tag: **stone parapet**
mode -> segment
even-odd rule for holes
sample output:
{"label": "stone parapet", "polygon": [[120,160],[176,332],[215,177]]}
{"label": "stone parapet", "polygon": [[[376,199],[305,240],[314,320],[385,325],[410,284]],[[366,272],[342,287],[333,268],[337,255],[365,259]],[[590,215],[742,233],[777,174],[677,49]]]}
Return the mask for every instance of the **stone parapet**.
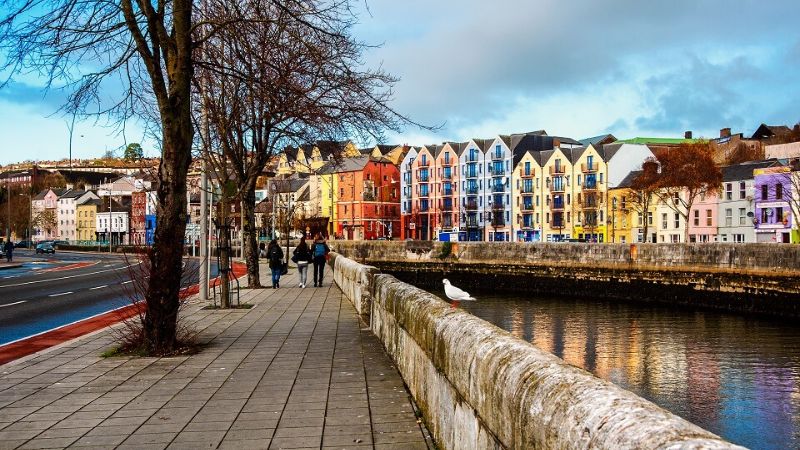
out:
{"label": "stone parapet", "polygon": [[333,262],[335,279],[347,296],[360,291],[362,306],[364,289],[371,291],[370,326],[386,348],[423,413],[425,420],[439,446],[448,449],[477,448],[551,448],[568,449],[591,448],[699,448],[716,449],[739,448],[635,395],[578,369],[483,320],[457,309],[432,294],[402,282],[390,275],[376,273],[374,268],[360,265],[337,254]]}

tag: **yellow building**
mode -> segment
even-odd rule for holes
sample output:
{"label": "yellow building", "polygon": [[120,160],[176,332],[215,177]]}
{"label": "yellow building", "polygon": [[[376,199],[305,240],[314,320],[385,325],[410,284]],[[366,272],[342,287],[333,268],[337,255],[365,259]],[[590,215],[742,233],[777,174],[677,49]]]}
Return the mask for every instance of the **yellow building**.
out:
{"label": "yellow building", "polygon": [[563,151],[559,148],[541,152],[542,164],[542,175],[544,182],[542,189],[543,204],[542,208],[543,222],[542,241],[548,242],[569,239],[572,234],[573,216],[572,179],[573,167],[570,150]]}
{"label": "yellow building", "polygon": [[315,179],[316,185],[319,192],[319,206],[320,216],[329,218],[328,227],[328,232],[331,236],[335,231],[335,225],[338,215],[336,205],[338,198],[338,177],[335,176],[335,168],[333,164],[322,166],[312,178]]}
{"label": "yellow building", "polygon": [[606,199],[607,187],[607,166],[600,154],[593,146],[565,150],[566,153],[571,153],[573,165],[572,182],[573,218],[572,237],[592,242],[608,242],[607,229]]}
{"label": "yellow building", "polygon": [[278,175],[289,175],[295,173],[311,173],[320,169],[327,162],[341,158],[357,157],[361,155],[359,150],[351,141],[319,141],[314,144],[308,144],[297,147],[286,147],[281,153],[278,159],[277,170]]}
{"label": "yellow building", "polygon": [[96,241],[96,216],[99,203],[100,205],[100,200],[90,198],[83,203],[76,205],[76,241]]}
{"label": "yellow building", "polygon": [[514,229],[516,233],[516,241],[523,242],[532,242],[541,241],[543,221],[541,180],[542,180],[542,169],[534,154],[539,155],[527,150],[516,163],[512,176],[512,182],[514,186],[512,202],[512,216],[514,223]]}

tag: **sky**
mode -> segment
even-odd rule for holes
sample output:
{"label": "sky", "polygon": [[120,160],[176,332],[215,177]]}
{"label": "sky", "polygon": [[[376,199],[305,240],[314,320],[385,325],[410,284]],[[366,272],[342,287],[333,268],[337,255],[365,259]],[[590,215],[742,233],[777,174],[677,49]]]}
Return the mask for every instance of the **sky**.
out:
{"label": "sky", "polygon": [[[497,0],[493,1],[415,0],[353,0],[359,21],[352,31],[357,39],[376,46],[364,54],[365,67],[380,67],[401,79],[395,86],[392,108],[420,123],[442,126],[433,132],[410,126],[401,132],[387,134],[387,143],[427,144],[543,129],[550,134],[580,139],[609,132],[622,139],[637,136],[680,137],[689,129],[698,137],[717,137],[721,128],[730,127],[735,132],[752,133],[760,123],[791,125],[800,121],[800,27],[796,27],[800,1],[703,0],[644,1],[638,0]],[[57,112],[65,94],[54,90],[45,95],[34,78],[23,79],[0,91],[0,133],[5,139],[0,163],[67,157],[69,145],[68,118]],[[127,123],[124,132],[94,120],[76,123],[72,139],[73,157],[99,157],[107,150],[117,151],[130,142],[142,142],[146,155],[158,156],[157,144],[147,141],[137,123]]]}

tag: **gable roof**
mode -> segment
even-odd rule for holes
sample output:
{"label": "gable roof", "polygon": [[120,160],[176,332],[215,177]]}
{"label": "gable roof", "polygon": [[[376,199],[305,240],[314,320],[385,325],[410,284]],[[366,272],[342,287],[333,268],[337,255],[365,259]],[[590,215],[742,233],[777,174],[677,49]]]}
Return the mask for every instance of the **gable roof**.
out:
{"label": "gable roof", "polygon": [[605,162],[608,162],[621,148],[625,144],[618,141],[618,142],[603,145],[602,148],[596,148]]}
{"label": "gable roof", "polygon": [[371,158],[365,155],[362,155],[357,157],[343,158],[341,162],[336,165],[333,171],[335,173],[345,172],[360,171],[367,165]]}
{"label": "gable roof", "polygon": [[77,198],[81,196],[87,192],[86,190],[72,190],[59,197],[64,199]]}
{"label": "gable roof", "polygon": [[722,167],[721,169],[723,177],[723,181],[740,181],[754,178],[753,170],[761,168],[777,166],[781,164],[778,160],[773,158],[772,159],[757,161],[750,161]]}
{"label": "gable roof", "polygon": [[642,137],[635,137],[630,139],[622,140],[618,140],[613,143],[645,144],[676,145],[686,143],[694,143],[702,141],[699,139],[673,138]]}
{"label": "gable roof", "polygon": [[592,145],[596,147],[601,146],[604,144],[612,143],[618,140],[611,134],[604,134],[600,135],[582,139],[578,141],[583,145]]}
{"label": "gable roof", "polygon": [[554,137],[538,134],[525,134],[523,135],[513,135],[512,138],[513,147],[511,147],[513,158],[513,166],[515,169],[526,153],[531,153],[532,156],[543,151],[554,149]]}
{"label": "gable roof", "polygon": [[752,139],[764,139],[772,137],[778,135],[786,134],[792,131],[788,126],[784,125],[767,125],[763,123],[756,129],[751,138]]}
{"label": "gable roof", "polygon": [[626,176],[619,184],[616,188],[629,188],[632,184],[635,179],[644,171],[641,170],[637,170],[633,171],[630,171]]}

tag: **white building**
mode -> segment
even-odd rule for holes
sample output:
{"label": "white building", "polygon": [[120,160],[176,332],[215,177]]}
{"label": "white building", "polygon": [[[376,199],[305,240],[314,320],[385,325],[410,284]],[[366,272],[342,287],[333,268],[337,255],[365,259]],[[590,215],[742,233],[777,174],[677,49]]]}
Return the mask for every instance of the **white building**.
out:
{"label": "white building", "polygon": [[96,217],[95,226],[99,241],[107,242],[111,240],[112,245],[129,244],[130,217],[130,204],[124,205],[112,200],[109,208],[109,200],[105,198],[99,208]]}
{"label": "white building", "polygon": [[72,241],[76,240],[76,209],[77,205],[88,199],[92,198],[96,199],[100,198],[94,192],[81,190],[71,190],[66,192],[58,198],[57,212],[58,230],[59,239],[63,240]]}
{"label": "white building", "polygon": [[753,221],[753,215],[755,210],[754,201],[754,179],[753,170],[760,168],[771,167],[778,164],[774,158],[769,160],[749,162],[728,166],[722,168],[723,183],[719,193],[718,218],[718,234],[720,242],[756,242],[755,231]]}

